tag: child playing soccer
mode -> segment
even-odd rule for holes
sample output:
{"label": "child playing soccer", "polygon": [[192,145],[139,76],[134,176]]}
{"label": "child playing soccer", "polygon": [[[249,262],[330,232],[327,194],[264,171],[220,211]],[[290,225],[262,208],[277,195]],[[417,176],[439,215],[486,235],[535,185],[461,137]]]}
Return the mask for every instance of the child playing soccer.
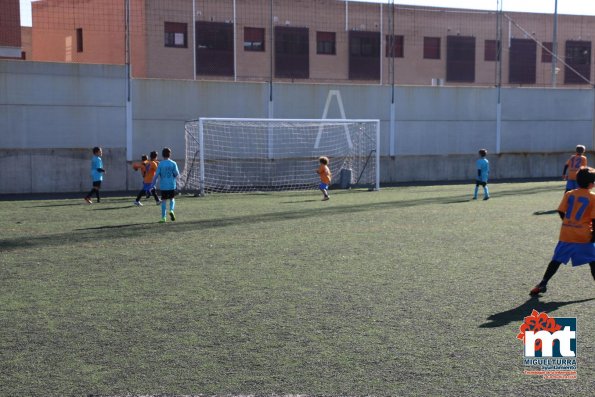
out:
{"label": "child playing soccer", "polygon": [[105,171],[103,168],[102,157],[102,149],[99,147],[93,147],[93,157],[91,161],[91,168],[90,172],[92,180],[92,188],[91,190],[84,199],[88,204],[92,204],[91,196],[95,193],[98,204],[100,201],[100,196],[99,192]]}
{"label": "child playing soccer", "polygon": [[565,191],[567,192],[570,190],[577,189],[578,187],[576,180],[576,176],[579,169],[587,166],[587,158],[583,154],[586,150],[585,146],[581,145],[576,145],[576,154],[570,157],[567,161],[564,167],[563,171],[562,178],[567,181]]}
{"label": "child playing soccer", "polygon": [[483,200],[487,200],[490,198],[488,186],[487,185],[490,168],[489,166],[489,162],[486,158],[487,154],[487,149],[480,149],[478,153],[480,157],[476,162],[476,166],[477,172],[476,182],[473,199],[476,200],[478,196],[478,189],[481,184],[482,188],[483,186],[484,196]]}
{"label": "child playing soccer", "polygon": [[330,200],[329,199],[328,189],[332,178],[330,170],[328,166],[329,161],[328,158],[323,156],[319,158],[320,165],[316,172],[320,175],[320,180],[319,189],[323,192],[323,197],[322,201]]}
{"label": "child playing soccer", "polygon": [[547,291],[547,284],[560,267],[561,263],[565,264],[572,259],[572,266],[578,266],[589,263],[592,276],[595,281],[595,233],[593,229],[593,223],[595,219],[595,194],[590,191],[593,187],[595,182],[595,169],[584,167],[579,169],[576,178],[579,188],[565,193],[563,198],[558,208],[558,212],[563,222],[561,227],[560,236],[551,261],[548,266],[541,282],[530,291],[530,295],[534,296]]}
{"label": "child playing soccer", "polygon": [[158,166],[157,155],[157,151],[152,151],[150,154],[150,160],[148,160],[146,155],[142,155],[142,164],[140,168],[143,176],[143,188],[139,192],[134,203],[137,206],[142,206],[142,203],[140,201],[142,196],[146,194],[147,198],[153,196],[157,205],[159,205],[161,202],[156,193],[156,189],[152,183]]}
{"label": "child playing soccer", "polygon": [[162,201],[161,204],[161,211],[162,215],[160,223],[166,223],[166,201],[170,199],[170,209],[169,213],[171,221],[175,221],[176,219],[174,212],[175,206],[175,201],[176,179],[179,174],[179,170],[176,162],[170,160],[171,153],[171,149],[165,147],[162,151],[163,160],[159,164],[151,185],[155,186],[157,179],[160,179],[161,196]]}

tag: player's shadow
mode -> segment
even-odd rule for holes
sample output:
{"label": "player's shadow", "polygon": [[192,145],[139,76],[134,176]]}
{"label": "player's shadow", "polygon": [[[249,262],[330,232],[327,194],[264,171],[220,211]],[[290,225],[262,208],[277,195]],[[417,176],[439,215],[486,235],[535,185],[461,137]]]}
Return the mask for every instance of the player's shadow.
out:
{"label": "player's shadow", "polygon": [[539,300],[539,297],[532,297],[519,306],[515,308],[502,312],[490,315],[487,319],[486,323],[480,325],[479,328],[494,328],[504,326],[512,322],[523,321],[524,317],[529,316],[533,309],[542,312],[550,313],[564,306],[574,304],[595,300],[594,298],[563,302],[543,302]]}
{"label": "player's shadow", "polygon": [[462,199],[458,200],[452,200],[444,202],[443,204],[447,205],[452,204],[456,204],[467,203],[475,200],[469,199]]}
{"label": "player's shadow", "polygon": [[532,214],[538,216],[544,215],[548,215],[557,214],[558,212],[558,210],[549,210],[545,211],[537,211]]}
{"label": "player's shadow", "polygon": [[[259,224],[297,219],[316,218],[348,213],[359,213],[373,211],[382,211],[388,209],[407,208],[464,201],[468,202],[468,194],[445,197],[433,197],[415,198],[407,200],[393,200],[370,203],[369,202],[349,205],[329,205],[312,212],[312,208],[290,209],[286,211],[251,214],[211,219],[171,222],[166,229],[162,229],[161,234],[176,233],[201,229],[223,229],[227,227],[257,223]],[[137,237],[140,226],[125,224],[118,228],[84,229],[73,230],[55,234],[38,236],[26,236],[4,239],[0,238],[0,252],[25,248],[70,245],[80,242]],[[533,194],[552,189],[530,188],[502,194]],[[129,209],[133,205],[103,207],[103,203],[92,208],[99,210],[118,210]],[[120,202],[130,200],[129,196],[110,200],[104,204],[116,205]],[[332,201],[339,204],[341,200]],[[314,202],[319,200],[314,198]]]}
{"label": "player's shadow", "polygon": [[98,210],[102,211],[109,210],[117,210],[128,209],[132,207],[134,207],[134,205],[125,205],[127,206],[109,207],[94,207],[93,210]]}
{"label": "player's shadow", "polygon": [[150,225],[154,225],[156,223],[154,222],[147,222],[143,223],[126,224],[116,225],[108,225],[93,227],[77,229],[74,229],[78,231],[91,230],[97,230],[114,229],[135,228],[139,228],[137,229],[142,230],[145,228]]}
{"label": "player's shadow", "polygon": [[76,206],[81,206],[81,204],[77,202],[68,202],[70,203],[51,204],[37,205],[25,207],[24,208],[31,209],[38,208],[53,207],[57,207]]}
{"label": "player's shadow", "polygon": [[287,201],[279,202],[282,204],[288,204],[303,203],[312,202],[321,201],[320,199],[316,200],[317,199],[306,199],[308,200],[303,200]]}

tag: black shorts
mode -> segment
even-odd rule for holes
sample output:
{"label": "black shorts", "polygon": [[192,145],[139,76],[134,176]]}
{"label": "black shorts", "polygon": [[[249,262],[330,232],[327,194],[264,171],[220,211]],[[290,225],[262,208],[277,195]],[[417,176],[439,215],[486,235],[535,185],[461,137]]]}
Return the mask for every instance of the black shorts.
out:
{"label": "black shorts", "polygon": [[162,190],[161,193],[161,199],[164,200],[170,199],[174,199],[176,193],[175,190]]}
{"label": "black shorts", "polygon": [[477,180],[476,182],[476,186],[480,186],[485,187],[487,184],[487,182]]}
{"label": "black shorts", "polygon": [[102,181],[93,181],[92,186],[95,187],[100,188],[101,186]]}

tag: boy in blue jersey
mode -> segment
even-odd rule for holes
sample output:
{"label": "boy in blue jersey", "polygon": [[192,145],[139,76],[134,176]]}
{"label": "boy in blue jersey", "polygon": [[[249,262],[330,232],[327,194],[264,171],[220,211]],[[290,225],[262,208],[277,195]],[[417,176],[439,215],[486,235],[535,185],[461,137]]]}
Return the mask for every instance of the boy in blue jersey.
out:
{"label": "boy in blue jersey", "polygon": [[478,197],[478,189],[480,185],[483,187],[484,192],[484,196],[483,200],[487,200],[490,198],[488,186],[487,185],[490,167],[489,166],[489,162],[486,158],[487,154],[487,149],[480,149],[479,152],[480,158],[476,161],[476,165],[477,173],[476,182],[473,199],[476,200]]}
{"label": "boy in blue jersey", "polygon": [[92,204],[91,196],[95,193],[98,204],[100,201],[100,196],[99,192],[105,171],[103,168],[102,155],[102,149],[99,147],[93,147],[93,157],[91,161],[91,168],[90,173],[92,180],[92,188],[91,190],[84,199],[88,204]]}
{"label": "boy in blue jersey", "polygon": [[162,156],[164,160],[161,161],[158,166],[152,184],[154,187],[157,179],[160,179],[161,199],[162,199],[161,206],[161,211],[162,215],[160,223],[166,222],[166,212],[167,200],[170,199],[170,209],[169,214],[172,221],[177,220],[174,213],[175,205],[175,201],[176,179],[179,174],[178,166],[175,161],[170,160],[171,153],[171,149],[165,147],[162,151]]}

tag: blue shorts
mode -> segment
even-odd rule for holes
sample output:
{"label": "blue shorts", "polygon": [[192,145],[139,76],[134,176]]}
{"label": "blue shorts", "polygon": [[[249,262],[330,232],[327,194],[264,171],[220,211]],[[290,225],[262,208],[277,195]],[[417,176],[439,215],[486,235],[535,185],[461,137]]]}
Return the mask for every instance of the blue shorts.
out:
{"label": "blue shorts", "polygon": [[321,182],[319,185],[319,189],[324,190],[328,190],[329,186],[326,184]]}
{"label": "blue shorts", "polygon": [[148,192],[152,190],[153,188],[153,187],[152,183],[143,183],[143,190],[144,190]]}
{"label": "blue shorts", "polygon": [[572,266],[577,266],[589,263],[595,261],[595,243],[571,243],[559,241],[555,249],[552,259],[553,260],[566,264],[572,259]]}
{"label": "blue shorts", "polygon": [[566,190],[571,190],[578,189],[579,187],[577,182],[575,181],[577,180],[567,180],[566,185]]}

